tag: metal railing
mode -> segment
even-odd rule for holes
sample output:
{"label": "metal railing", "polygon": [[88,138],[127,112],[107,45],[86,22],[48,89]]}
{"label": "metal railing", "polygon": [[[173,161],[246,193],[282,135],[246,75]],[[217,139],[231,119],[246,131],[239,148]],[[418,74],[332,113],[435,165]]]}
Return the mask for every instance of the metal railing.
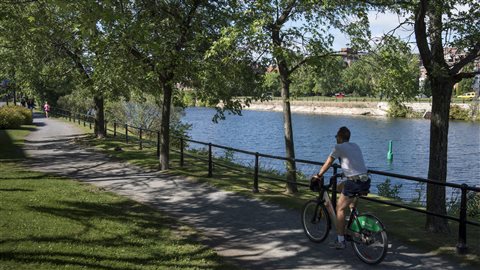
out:
{"label": "metal railing", "polygon": [[[300,159],[291,159],[284,157],[243,150],[226,146],[179,137],[174,137],[180,141],[178,150],[171,150],[180,153],[180,166],[185,166],[185,156],[187,156],[208,162],[208,177],[212,177],[214,173],[214,165],[234,170],[239,170],[239,168],[219,163],[220,162],[214,160],[213,150],[216,148],[245,154],[254,157],[252,192],[259,193],[259,179],[261,178],[308,187],[309,185],[302,183],[288,181],[287,179],[261,174],[260,169],[260,158],[266,158],[305,164],[321,166],[325,163]],[[361,197],[361,199],[405,209],[454,221],[459,223],[458,238],[456,248],[458,254],[465,254],[468,252],[467,239],[467,224],[473,226],[480,227],[480,223],[473,221],[467,219],[467,193],[469,190],[480,194],[480,188],[469,186],[465,184],[443,183],[429,179],[374,170],[368,170],[369,174],[385,176],[391,177],[428,184],[460,189],[461,193],[460,209],[458,217],[441,214],[401,204],[376,199],[368,197]],[[156,153],[159,158],[160,140],[160,132],[158,131],[141,128],[126,124],[123,124],[125,131],[125,142],[129,144],[129,129],[136,129],[139,131],[138,136],[139,149],[143,148],[142,130],[157,134],[156,143],[157,150]],[[85,121],[90,120],[90,126],[94,117],[78,114],[74,114],[66,110],[57,109],[52,111],[56,114],[65,117],[74,122],[80,124],[82,119],[85,127]],[[186,147],[186,142],[200,144],[208,147],[208,153],[207,158],[197,156],[185,153]],[[341,168],[338,164],[333,164],[333,181],[331,190],[332,194],[332,203],[335,209],[336,202],[338,174],[338,169]],[[113,136],[117,137],[117,128],[119,124],[113,121]],[[104,126],[107,127],[107,121]]]}

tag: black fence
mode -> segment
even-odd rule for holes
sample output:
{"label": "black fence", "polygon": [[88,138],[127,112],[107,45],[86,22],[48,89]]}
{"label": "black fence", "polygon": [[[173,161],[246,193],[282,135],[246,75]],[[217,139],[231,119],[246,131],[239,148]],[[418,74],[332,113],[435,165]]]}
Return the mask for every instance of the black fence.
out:
{"label": "black fence", "polygon": [[[180,166],[185,166],[185,156],[194,158],[205,161],[208,165],[208,177],[212,177],[214,173],[214,166],[224,167],[233,170],[239,170],[239,168],[220,163],[214,159],[213,152],[215,148],[239,153],[252,156],[254,160],[252,186],[252,190],[255,194],[259,192],[259,179],[262,178],[280,182],[297,184],[295,185],[307,187],[310,186],[303,183],[291,182],[286,179],[269,175],[261,174],[260,169],[260,158],[264,158],[285,161],[292,161],[296,164],[307,164],[312,165],[321,166],[325,163],[299,159],[294,159],[238,149],[226,146],[179,137],[175,137],[179,142],[179,150],[170,149],[180,154]],[[467,241],[467,224],[473,226],[480,227],[480,222],[472,221],[467,219],[467,192],[472,191],[480,194],[480,188],[469,186],[465,184],[443,183],[429,179],[374,170],[369,170],[368,173],[374,175],[387,176],[429,185],[437,185],[461,190],[459,216],[444,215],[410,206],[392,202],[384,201],[368,197],[361,197],[361,199],[405,209],[454,221],[459,223],[458,238],[456,248],[458,254],[465,254],[468,252]],[[122,124],[125,130],[125,143],[131,143],[130,133],[135,130],[139,149],[143,149],[143,144],[147,141],[152,142],[149,140],[145,140],[142,135],[146,132],[157,135],[155,144],[157,149],[156,153],[158,158],[160,151],[160,131],[146,129],[126,124]],[[85,127],[88,122],[90,129],[94,121],[93,117],[89,115],[73,113],[67,110],[59,109],[55,108],[52,113],[66,118],[81,125],[82,121]],[[198,144],[202,145],[208,148],[208,153],[207,157],[200,157],[186,153],[186,142]],[[338,169],[341,167],[337,164],[333,164],[332,189],[332,203],[335,207],[336,203],[337,187],[337,181],[339,176]],[[117,130],[120,124],[113,121],[113,132],[112,136],[117,137]],[[107,130],[107,121],[105,121],[105,130]]]}

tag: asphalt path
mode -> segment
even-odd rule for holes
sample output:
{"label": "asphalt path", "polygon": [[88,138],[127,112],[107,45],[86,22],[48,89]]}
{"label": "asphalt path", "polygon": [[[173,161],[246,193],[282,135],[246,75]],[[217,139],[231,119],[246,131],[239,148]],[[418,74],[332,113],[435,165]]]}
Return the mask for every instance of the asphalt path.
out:
{"label": "asphalt path", "polygon": [[[202,241],[228,260],[244,269],[369,269],[373,267],[362,263],[355,255],[349,244],[345,250],[338,251],[328,247],[328,241],[334,239],[334,233],[330,234],[330,239],[320,244],[311,243],[303,233],[299,212],[286,209],[254,199],[219,190],[207,184],[199,184],[184,178],[156,171],[149,171],[111,158],[92,149],[86,149],[76,144],[74,140],[84,133],[74,125],[50,118],[34,118],[37,129],[28,136],[24,147],[28,157],[27,165],[34,170],[62,175],[95,185],[154,207],[196,228],[203,236]],[[467,268],[444,258],[390,241],[388,253],[383,263],[373,268],[382,269],[448,269]]]}

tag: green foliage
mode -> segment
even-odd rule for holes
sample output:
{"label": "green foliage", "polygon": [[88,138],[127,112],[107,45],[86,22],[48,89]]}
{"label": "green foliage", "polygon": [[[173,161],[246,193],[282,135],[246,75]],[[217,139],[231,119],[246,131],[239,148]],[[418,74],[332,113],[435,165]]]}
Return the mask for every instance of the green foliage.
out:
{"label": "green foliage", "polygon": [[402,184],[396,184],[392,186],[391,181],[388,177],[383,183],[377,185],[378,193],[379,196],[382,196],[398,200],[402,200],[401,199],[399,195],[401,187],[402,189]]}
{"label": "green foliage", "polygon": [[[369,61],[374,61],[373,57],[366,55],[353,62],[349,67],[345,68],[341,74],[341,79],[344,83],[344,88],[347,93],[351,93],[357,96],[375,96],[374,87],[374,81],[375,71],[374,67]],[[336,78],[331,78],[334,80]]]}
{"label": "green foliage", "polygon": [[32,112],[28,109],[24,107],[18,106],[2,106],[0,109],[0,129],[11,129],[18,128],[22,125],[32,124],[33,119],[32,116]]}
{"label": "green foliage", "polygon": [[416,197],[413,198],[411,202],[416,205],[423,205],[423,196],[425,195],[426,185],[425,183],[418,182],[415,189]]}
{"label": "green foliage", "polygon": [[408,107],[405,105],[400,103],[390,102],[389,105],[388,113],[386,114],[390,117],[394,117],[403,118],[411,117],[414,113],[412,109],[413,108]]}
{"label": "green foliage", "polygon": [[266,72],[264,76],[263,77],[263,85],[262,85],[266,93],[267,93],[273,97],[277,97],[281,95],[280,89],[280,85],[279,76],[278,72],[273,71],[271,72]]}
{"label": "green foliage", "polygon": [[[479,193],[472,191],[467,191],[467,216],[470,218],[477,219],[477,221],[480,221],[480,193]],[[447,204],[448,214],[454,216],[458,216],[460,212],[461,200],[461,194],[459,191],[455,196],[451,196],[450,200]]]}
{"label": "green foliage", "polygon": [[[132,126],[153,131],[155,133],[147,132],[143,133],[144,138],[157,139],[156,131],[159,131],[161,126],[162,115],[157,102],[151,95],[146,94],[141,97],[137,96],[135,100],[127,101],[108,102],[106,109],[106,117],[109,122],[114,121],[123,125],[125,123]],[[191,127],[191,125],[180,122],[184,112],[181,107],[172,107],[172,111],[170,119],[170,144],[175,147],[179,148],[180,144],[179,137],[188,138],[188,131]],[[138,134],[138,129],[133,129],[129,131],[134,134]]]}
{"label": "green foliage", "polygon": [[235,151],[234,151],[230,149],[226,149],[224,152],[224,154],[223,159],[227,161],[232,162],[234,161],[234,157]]}
{"label": "green foliage", "polygon": [[450,119],[459,120],[471,120],[471,114],[469,110],[466,110],[457,105],[452,105],[450,108],[449,115]]}
{"label": "green foliage", "polygon": [[316,95],[331,96],[338,92],[344,92],[347,94],[352,94],[352,88],[346,87],[342,74],[347,69],[346,64],[341,57],[325,57],[322,62],[315,63],[315,66],[311,65],[301,66],[292,76],[292,80],[291,91],[293,96],[309,96]]}
{"label": "green foliage", "polygon": [[195,106],[196,104],[196,95],[194,91],[192,90],[188,90],[184,89],[184,90],[179,89],[176,93],[175,100],[178,100],[178,104],[175,105],[183,107]]}
{"label": "green foliage", "polygon": [[407,43],[397,38],[387,36],[383,38],[381,43],[377,45],[373,52],[368,55],[361,57],[359,61],[353,64],[354,68],[353,70],[346,69],[347,74],[343,77],[348,83],[349,87],[353,87],[358,92],[364,94],[368,94],[389,100],[398,103],[411,100],[418,94],[418,72],[419,61],[416,56],[412,54],[411,50]]}

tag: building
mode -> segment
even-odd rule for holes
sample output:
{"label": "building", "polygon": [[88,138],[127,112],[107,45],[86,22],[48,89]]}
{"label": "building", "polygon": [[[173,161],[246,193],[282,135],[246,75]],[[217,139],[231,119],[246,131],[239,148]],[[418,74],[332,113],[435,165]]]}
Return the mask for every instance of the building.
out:
{"label": "building", "polygon": [[[462,59],[466,57],[466,52],[462,50],[458,50],[458,48],[444,48],[444,58],[448,66],[452,66],[457,63]],[[424,87],[427,76],[427,72],[422,62],[420,56],[420,73],[419,84],[420,88]],[[480,75],[476,75],[472,87],[478,94],[480,86]],[[474,62],[474,71],[480,71],[480,59],[476,58]],[[454,87],[456,90],[457,83]]]}

